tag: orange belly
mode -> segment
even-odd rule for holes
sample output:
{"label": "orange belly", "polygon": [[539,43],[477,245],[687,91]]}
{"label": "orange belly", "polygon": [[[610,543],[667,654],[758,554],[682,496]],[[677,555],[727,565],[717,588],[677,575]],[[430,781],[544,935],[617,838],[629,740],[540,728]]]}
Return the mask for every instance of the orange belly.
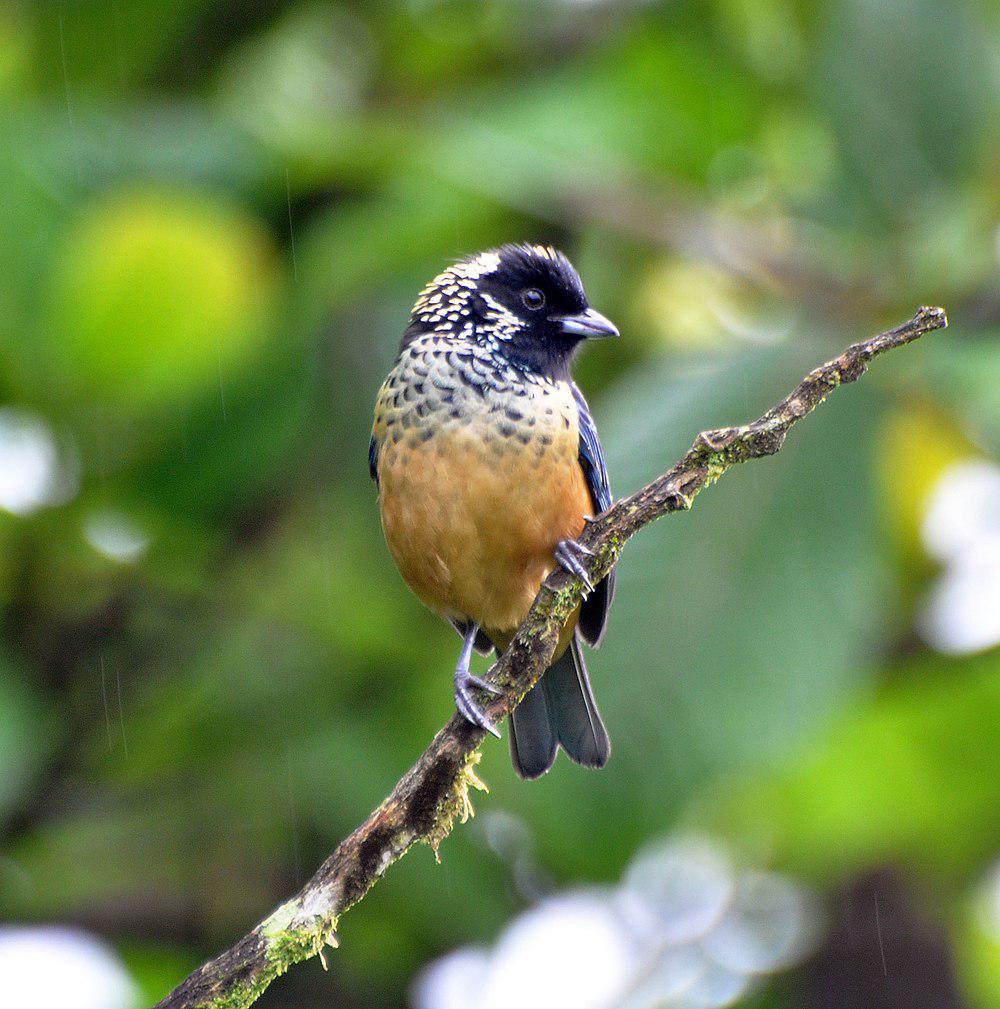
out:
{"label": "orange belly", "polygon": [[578,434],[567,427],[545,445],[539,437],[525,445],[515,439],[489,439],[472,425],[455,430],[441,430],[419,444],[414,439],[387,440],[382,447],[379,469],[381,515],[388,546],[406,582],[423,602],[446,618],[471,619],[499,638],[509,637],[526,615],[544,578],[556,566],[552,550],[561,539],[578,537],[594,507],[578,460]]}

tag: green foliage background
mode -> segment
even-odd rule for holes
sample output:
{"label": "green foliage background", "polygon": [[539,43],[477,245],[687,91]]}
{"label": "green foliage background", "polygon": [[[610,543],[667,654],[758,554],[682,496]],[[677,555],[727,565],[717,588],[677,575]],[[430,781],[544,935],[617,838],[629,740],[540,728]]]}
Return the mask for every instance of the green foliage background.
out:
{"label": "green foliage background", "polygon": [[[599,776],[561,762],[538,784],[516,782],[503,746],[488,742],[481,771],[493,791],[479,806],[512,812],[529,826],[539,864],[559,882],[613,879],[645,839],[688,825],[714,830],[754,858],[829,889],[863,868],[894,863],[918,880],[949,935],[970,1006],[1000,1001],[1000,949],[976,925],[976,886],[1000,850],[1000,654],[944,658],[915,636],[913,615],[937,573],[918,536],[928,497],[947,462],[1000,451],[997,48],[1000,14],[990,0],[677,0],[671,3],[461,2],[356,3],[88,0],[0,8],[0,403],[46,418],[80,487],[67,501],[21,517],[0,511],[0,914],[12,921],[78,921],[110,938],[153,999],[264,915],[371,809],[448,715],[457,639],[406,592],[384,548],[365,460],[371,404],[419,287],[451,257],[524,237],[561,244],[581,270],[593,303],[619,323],[625,339],[587,352],[579,371],[601,428],[617,492],[633,489],[673,461],[699,429],[754,417],[814,363],[926,303],[947,305],[953,328],[889,359],[796,431],[782,455],[731,474],[696,507],[643,533],[625,554],[609,639],[591,664],[616,751]],[[417,850],[345,921],[333,971],[276,987],[264,1005],[403,1005],[414,969],[454,944],[489,939],[521,906],[508,869],[473,826],[446,842],[442,867]],[[150,542],[140,559],[122,564],[95,550],[85,533],[94,516],[122,516]],[[801,1004],[780,986],[766,997],[775,1009]]]}

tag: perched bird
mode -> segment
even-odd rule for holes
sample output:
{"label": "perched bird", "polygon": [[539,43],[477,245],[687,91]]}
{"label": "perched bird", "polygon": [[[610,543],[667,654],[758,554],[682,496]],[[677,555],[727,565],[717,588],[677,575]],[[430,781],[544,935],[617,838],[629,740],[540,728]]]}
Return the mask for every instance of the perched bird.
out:
{"label": "perched bird", "polygon": [[606,764],[611,746],[590,686],[580,639],[596,647],[602,639],[614,590],[614,572],[593,587],[580,561],[588,551],[577,542],[587,519],[609,507],[612,499],[602,448],[585,399],[571,377],[571,366],[583,339],[619,335],[615,325],[589,306],[579,275],[562,252],[542,245],[507,245],[454,263],[423,289],[413,309],[395,364],[378,394],[369,457],[371,475],[378,485],[381,519],[389,550],[408,585],[428,607],[452,623],[464,640],[454,676],[455,704],[466,719],[499,736],[472,696],[474,689],[496,694],[494,687],[469,671],[472,651],[504,650],[527,613],[544,579],[558,563],[581,578],[588,593],[563,630],[551,666],[511,715],[510,748],[515,769],[524,778],[535,778],[550,769],[560,744],[574,762],[595,768]]}

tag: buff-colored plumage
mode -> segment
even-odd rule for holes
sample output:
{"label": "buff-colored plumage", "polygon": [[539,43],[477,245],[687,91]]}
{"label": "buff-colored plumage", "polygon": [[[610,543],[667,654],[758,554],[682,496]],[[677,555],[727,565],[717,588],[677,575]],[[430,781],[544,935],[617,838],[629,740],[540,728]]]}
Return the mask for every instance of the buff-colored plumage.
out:
{"label": "buff-colored plumage", "polygon": [[499,645],[506,642],[525,616],[545,576],[556,566],[553,551],[558,541],[579,536],[594,507],[579,462],[577,411],[568,382],[546,382],[476,387],[453,381],[456,358],[426,339],[407,348],[379,394],[374,433],[380,445],[378,469],[382,521],[389,548],[408,585],[424,603],[447,619],[474,619]]}

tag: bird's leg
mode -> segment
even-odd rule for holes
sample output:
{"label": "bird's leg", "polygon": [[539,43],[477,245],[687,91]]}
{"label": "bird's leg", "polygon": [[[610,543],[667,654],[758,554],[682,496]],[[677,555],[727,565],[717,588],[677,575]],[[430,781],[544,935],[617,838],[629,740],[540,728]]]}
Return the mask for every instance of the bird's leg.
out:
{"label": "bird's leg", "polygon": [[463,645],[454,675],[455,703],[458,711],[468,721],[499,738],[500,733],[471,697],[471,688],[475,687],[490,694],[498,695],[502,692],[490,683],[471,673],[469,668],[474,645],[479,626],[470,621],[465,632]]}
{"label": "bird's leg", "polygon": [[592,557],[594,552],[573,539],[565,539],[558,543],[554,551],[554,555],[559,564],[566,570],[580,579],[584,587],[584,595],[592,592],[594,587],[580,558]]}

